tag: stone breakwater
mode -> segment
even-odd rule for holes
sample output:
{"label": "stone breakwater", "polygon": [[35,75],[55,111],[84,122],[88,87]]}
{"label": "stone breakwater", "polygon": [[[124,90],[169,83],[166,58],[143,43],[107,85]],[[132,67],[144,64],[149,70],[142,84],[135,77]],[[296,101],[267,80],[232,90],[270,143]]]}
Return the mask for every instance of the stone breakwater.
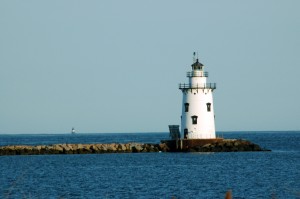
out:
{"label": "stone breakwater", "polygon": [[0,155],[36,155],[59,154],[90,154],[113,153],[134,153],[157,152],[228,152],[251,151],[270,151],[263,149],[257,145],[245,140],[225,140],[225,139],[210,143],[200,144],[190,147],[178,148],[178,146],[175,147],[174,142],[171,141],[163,142],[159,144],[130,143],[122,144],[118,143],[102,144],[61,144],[45,145],[31,146],[25,145],[3,146],[0,147]]}
{"label": "stone breakwater", "polygon": [[31,155],[64,154],[84,154],[105,153],[127,153],[150,152],[168,151],[166,144],[153,144],[131,143],[123,144],[113,143],[108,144],[60,144],[46,145],[30,146],[24,145],[8,146],[4,146],[0,147],[0,155]]}

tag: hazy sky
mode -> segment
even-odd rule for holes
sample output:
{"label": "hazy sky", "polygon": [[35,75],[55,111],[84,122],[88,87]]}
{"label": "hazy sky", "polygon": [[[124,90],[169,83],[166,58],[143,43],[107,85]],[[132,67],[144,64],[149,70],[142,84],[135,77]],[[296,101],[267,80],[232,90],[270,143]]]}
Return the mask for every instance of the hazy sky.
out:
{"label": "hazy sky", "polygon": [[168,124],[180,124],[182,94],[177,84],[187,82],[186,74],[191,68],[193,51],[197,51],[201,62],[205,65],[209,75],[208,81],[217,83],[214,98],[217,131],[262,130],[300,130],[300,0],[254,0],[242,1],[238,0],[148,1],[135,0],[85,1],[68,0],[30,1],[0,0],[0,133],[68,133],[73,126],[80,132],[168,132]]}

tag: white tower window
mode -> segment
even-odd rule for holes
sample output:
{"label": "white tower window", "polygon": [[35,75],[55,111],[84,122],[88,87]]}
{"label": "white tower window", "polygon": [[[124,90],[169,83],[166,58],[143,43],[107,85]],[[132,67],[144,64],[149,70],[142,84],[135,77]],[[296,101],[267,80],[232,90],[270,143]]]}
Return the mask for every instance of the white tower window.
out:
{"label": "white tower window", "polygon": [[185,112],[188,112],[189,110],[189,103],[185,103],[184,105],[185,109]]}
{"label": "white tower window", "polygon": [[211,103],[207,103],[206,106],[207,104],[207,112],[211,112]]}
{"label": "white tower window", "polygon": [[197,124],[197,120],[198,116],[194,115],[195,116],[191,116],[192,120],[192,124]]}

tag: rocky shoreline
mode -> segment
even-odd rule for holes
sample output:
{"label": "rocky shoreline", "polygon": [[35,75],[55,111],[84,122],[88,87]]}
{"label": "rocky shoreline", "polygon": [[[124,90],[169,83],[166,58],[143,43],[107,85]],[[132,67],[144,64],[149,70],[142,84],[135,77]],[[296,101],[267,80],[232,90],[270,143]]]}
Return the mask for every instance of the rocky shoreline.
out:
{"label": "rocky shoreline", "polygon": [[0,148],[0,155],[38,155],[61,154],[90,154],[113,153],[134,153],[157,152],[230,152],[253,151],[271,151],[269,150],[263,149],[258,145],[246,140],[228,140],[224,139],[216,142],[199,145],[191,147],[180,148],[176,147],[169,142],[163,142],[159,144],[132,143],[123,144],[121,143],[99,144],[60,144],[46,145],[30,146],[24,145],[2,146]]}

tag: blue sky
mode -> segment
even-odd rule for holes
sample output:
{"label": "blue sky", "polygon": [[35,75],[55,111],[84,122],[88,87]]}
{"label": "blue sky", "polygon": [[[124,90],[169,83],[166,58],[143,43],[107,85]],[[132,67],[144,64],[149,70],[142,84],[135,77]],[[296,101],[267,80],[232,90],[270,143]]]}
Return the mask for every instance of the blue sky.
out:
{"label": "blue sky", "polygon": [[294,0],[262,0],[240,1],[236,0],[192,1],[140,1],[136,0],[120,1],[78,1],[74,0],[32,1],[1,0],[0,5],[0,133],[68,133],[73,126],[80,132],[168,132],[168,124],[180,124],[182,94],[177,84],[187,82],[186,73],[192,63],[192,53],[197,50],[201,62],[205,65],[210,75],[208,81],[217,83],[214,98],[217,131],[280,130],[300,130],[300,77],[300,54],[300,1]]}

